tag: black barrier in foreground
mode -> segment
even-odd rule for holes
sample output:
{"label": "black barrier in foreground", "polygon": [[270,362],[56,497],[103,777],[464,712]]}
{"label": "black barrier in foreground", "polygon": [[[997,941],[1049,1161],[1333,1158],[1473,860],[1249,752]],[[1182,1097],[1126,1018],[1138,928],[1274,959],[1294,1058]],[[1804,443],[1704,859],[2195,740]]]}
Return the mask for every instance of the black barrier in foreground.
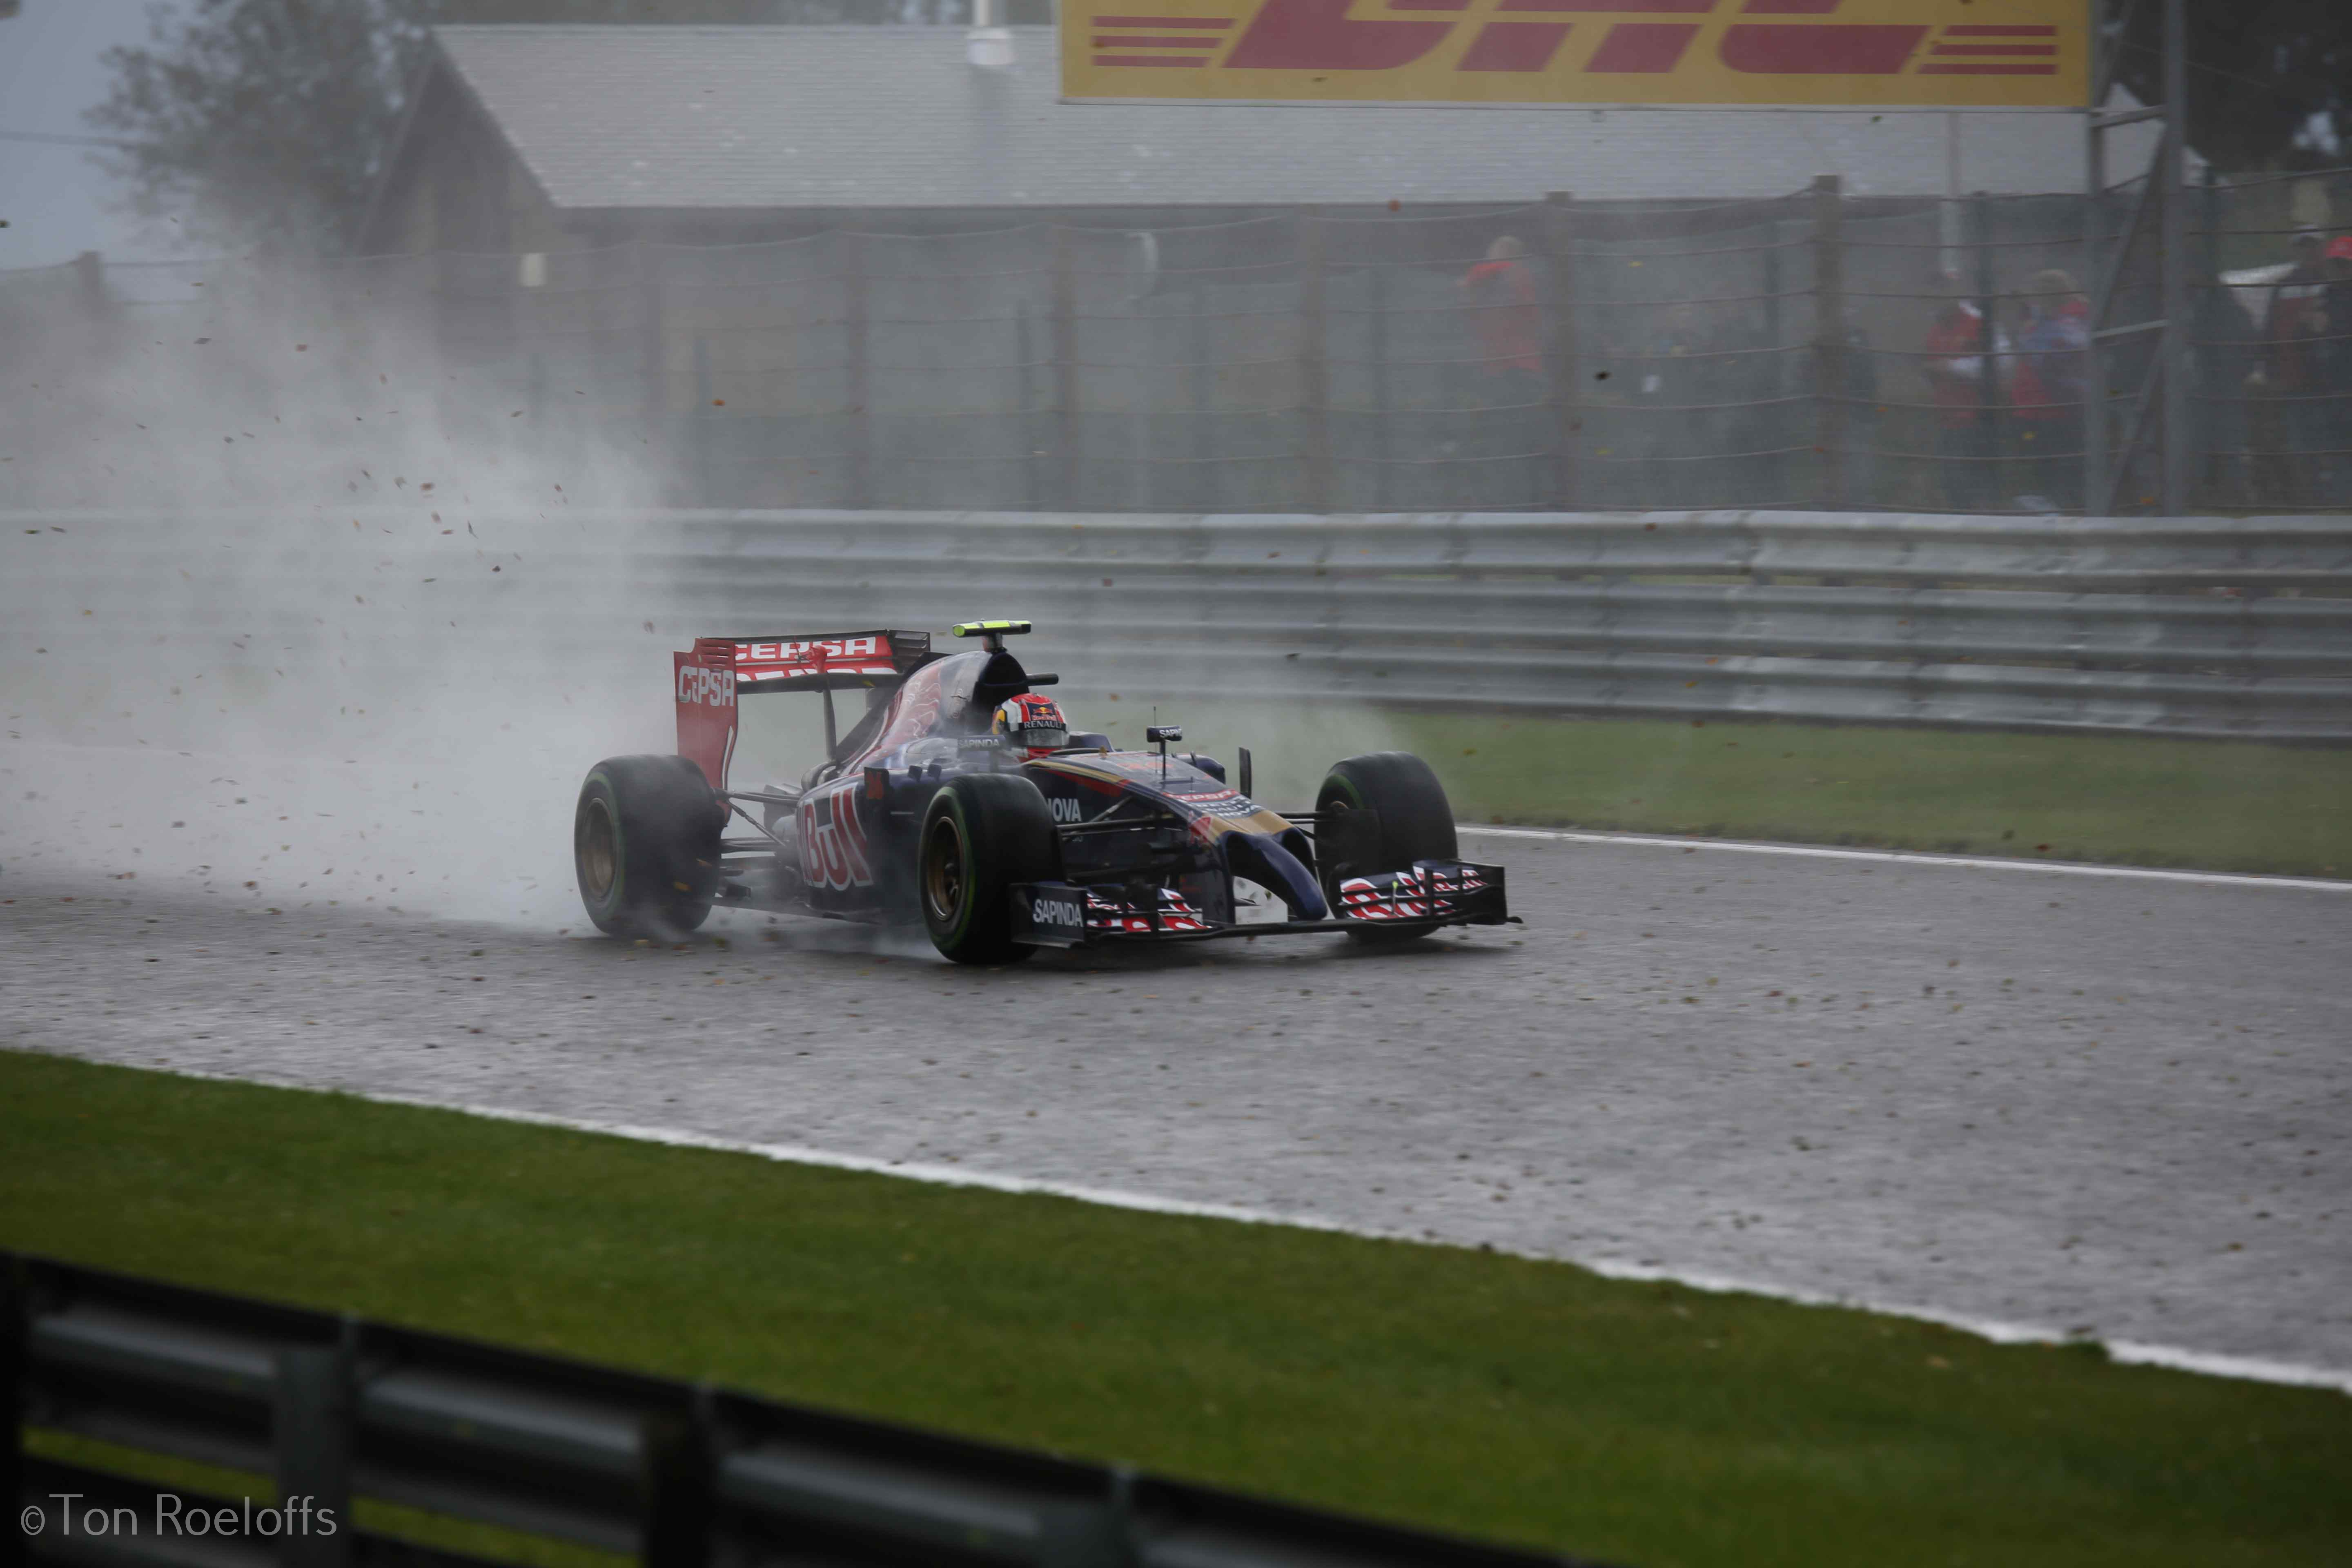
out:
{"label": "black barrier in foreground", "polygon": [[[352,1499],[378,1500],[672,1568],[1035,1565],[1050,1568],[1576,1568],[1575,1561],[1451,1540],[1139,1474],[363,1321],[178,1287],[30,1257],[0,1252],[0,1384],[16,1415],[0,1446],[0,1494],[16,1512],[0,1542],[0,1568],[68,1563],[142,1568],[480,1568],[485,1561],[352,1527]],[[25,1453],[28,1427],[274,1478],[278,1505],[194,1494]]]}

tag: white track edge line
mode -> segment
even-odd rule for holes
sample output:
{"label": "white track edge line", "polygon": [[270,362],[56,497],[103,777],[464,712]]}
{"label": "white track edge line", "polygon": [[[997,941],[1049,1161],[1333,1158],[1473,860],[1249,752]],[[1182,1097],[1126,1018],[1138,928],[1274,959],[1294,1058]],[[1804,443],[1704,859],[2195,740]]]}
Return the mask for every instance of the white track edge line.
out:
{"label": "white track edge line", "polygon": [[[199,1079],[342,1095],[371,1103],[455,1112],[493,1121],[616,1137],[656,1144],[1024,1195],[1050,1196],[1138,1212],[1289,1227],[1420,1246],[1444,1247],[1571,1265],[1610,1279],[1673,1283],[1711,1293],[1750,1294],[1804,1306],[1840,1308],[1939,1324],[2000,1344],[2067,1344],[2075,1340],[2053,1327],[1970,1316],[1928,1306],[1833,1294],[1720,1275],[1494,1245],[1440,1240],[1424,1234],[1350,1224],[1318,1215],[1246,1208],[918,1162],[898,1162],[795,1145],[733,1140],[693,1131],[345,1088],[325,1088],[311,1082],[170,1067],[131,1067],[134,1070]],[[2101,1341],[2112,1361],[2208,1375],[2352,1394],[2352,1371],[2131,1341]]]}
{"label": "white track edge line", "polygon": [[2314,890],[2352,893],[2352,880],[2193,871],[1992,858],[1980,858],[1692,837],[1514,827],[1459,823],[1458,832],[1534,840],[1672,847],[1951,868],[2023,871],[2216,885]]}

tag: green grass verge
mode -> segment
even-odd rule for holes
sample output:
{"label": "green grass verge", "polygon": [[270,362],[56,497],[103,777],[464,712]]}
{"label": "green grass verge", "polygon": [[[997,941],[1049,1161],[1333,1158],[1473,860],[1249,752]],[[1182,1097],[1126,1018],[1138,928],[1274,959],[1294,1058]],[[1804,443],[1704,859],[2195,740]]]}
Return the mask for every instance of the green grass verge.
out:
{"label": "green grass verge", "polygon": [[[1255,752],[1255,796],[1276,808],[1309,806],[1328,764],[1344,755],[1390,747],[1418,752],[1434,766],[1465,820],[2267,873],[2352,877],[2352,752],[2153,737],[1958,732],[1769,721],[1530,717],[1221,700],[1213,704],[1160,698],[1155,705],[1171,722],[1190,719],[1188,744],[1231,761],[1239,745]],[[1131,744],[1156,701],[1129,692],[1122,701],[1071,698],[1074,728],[1105,729]]]}
{"label": "green grass verge", "polygon": [[2148,738],[1901,731],[1795,724],[1406,714],[1390,719],[1402,744],[1433,762],[1465,819],[2257,872],[2352,877],[2352,752]]}
{"label": "green grass verge", "polygon": [[1129,1212],[675,1149],[310,1093],[205,1082],[0,1051],[0,1243],[102,1266],[649,1370],[1423,1524],[1663,1568],[1675,1565],[2343,1563],[2352,1539],[2352,1398],[2116,1364],[2090,1348],[1996,1347],[1928,1324],[1662,1286],[1607,1282],[1575,1268],[1470,1251]]}

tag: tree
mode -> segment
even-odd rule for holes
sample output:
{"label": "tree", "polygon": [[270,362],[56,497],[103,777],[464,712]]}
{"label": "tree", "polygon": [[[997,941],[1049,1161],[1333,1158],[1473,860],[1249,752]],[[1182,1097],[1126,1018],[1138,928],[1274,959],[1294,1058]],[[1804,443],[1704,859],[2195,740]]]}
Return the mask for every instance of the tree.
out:
{"label": "tree", "polygon": [[[2233,172],[2281,163],[2312,165],[2352,163],[2352,6],[2344,0],[2188,0],[2188,111],[2189,145],[2217,168]],[[2162,100],[2161,0],[2140,0],[2130,5],[2109,0],[2111,10],[2129,9],[2118,78],[2145,102]],[[2311,134],[2315,120],[2326,133],[2315,140]]]}
{"label": "tree", "polygon": [[331,253],[346,247],[357,228],[396,121],[435,0],[198,0],[184,19],[155,7],[147,47],[117,47],[103,58],[115,77],[109,95],[86,118],[131,143],[102,158],[131,186],[132,210],[152,217],[185,213],[192,231],[208,241],[291,254]]}
{"label": "tree", "polygon": [[[184,216],[187,229],[207,242],[288,254],[335,254],[352,244],[395,130],[432,23],[908,23],[961,21],[971,0],[197,0],[184,19],[157,6],[146,47],[113,48],[104,58],[115,76],[109,97],[86,118],[131,143],[101,160],[130,185],[131,210],[148,216]],[[1013,20],[1050,20],[1049,0],[1012,0]]]}

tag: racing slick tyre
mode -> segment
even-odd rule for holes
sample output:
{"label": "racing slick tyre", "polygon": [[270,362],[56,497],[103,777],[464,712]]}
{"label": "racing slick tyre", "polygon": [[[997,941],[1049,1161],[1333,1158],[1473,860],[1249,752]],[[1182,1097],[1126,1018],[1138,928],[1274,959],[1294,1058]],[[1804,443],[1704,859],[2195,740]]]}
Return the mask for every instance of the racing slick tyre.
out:
{"label": "racing slick tyre", "polygon": [[[1454,859],[1459,855],[1454,819],[1442,785],[1426,762],[1410,752],[1386,752],[1352,757],[1335,763],[1317,795],[1318,870],[1325,895],[1336,916],[1342,908],[1339,887],[1346,879],[1376,872],[1406,870],[1420,859]],[[1436,928],[1427,923],[1399,923],[1349,931],[1351,940],[1374,945],[1404,942],[1426,935]],[[1339,813],[1370,812],[1377,823],[1350,832]]]}
{"label": "racing slick tyre", "polygon": [[577,883],[588,915],[601,932],[622,937],[666,937],[691,932],[705,922],[717,891],[725,806],[694,762],[682,756],[635,755],[606,759],[593,767],[583,784],[575,811],[574,851]]}
{"label": "racing slick tyre", "polygon": [[1010,940],[1010,888],[1017,883],[1058,879],[1061,870],[1056,829],[1049,807],[1035,783],[1016,773],[982,773],[952,777],[934,795],[925,811],[916,849],[915,882],[924,923],[937,950],[953,963],[998,965],[1027,959],[1035,949]]}

